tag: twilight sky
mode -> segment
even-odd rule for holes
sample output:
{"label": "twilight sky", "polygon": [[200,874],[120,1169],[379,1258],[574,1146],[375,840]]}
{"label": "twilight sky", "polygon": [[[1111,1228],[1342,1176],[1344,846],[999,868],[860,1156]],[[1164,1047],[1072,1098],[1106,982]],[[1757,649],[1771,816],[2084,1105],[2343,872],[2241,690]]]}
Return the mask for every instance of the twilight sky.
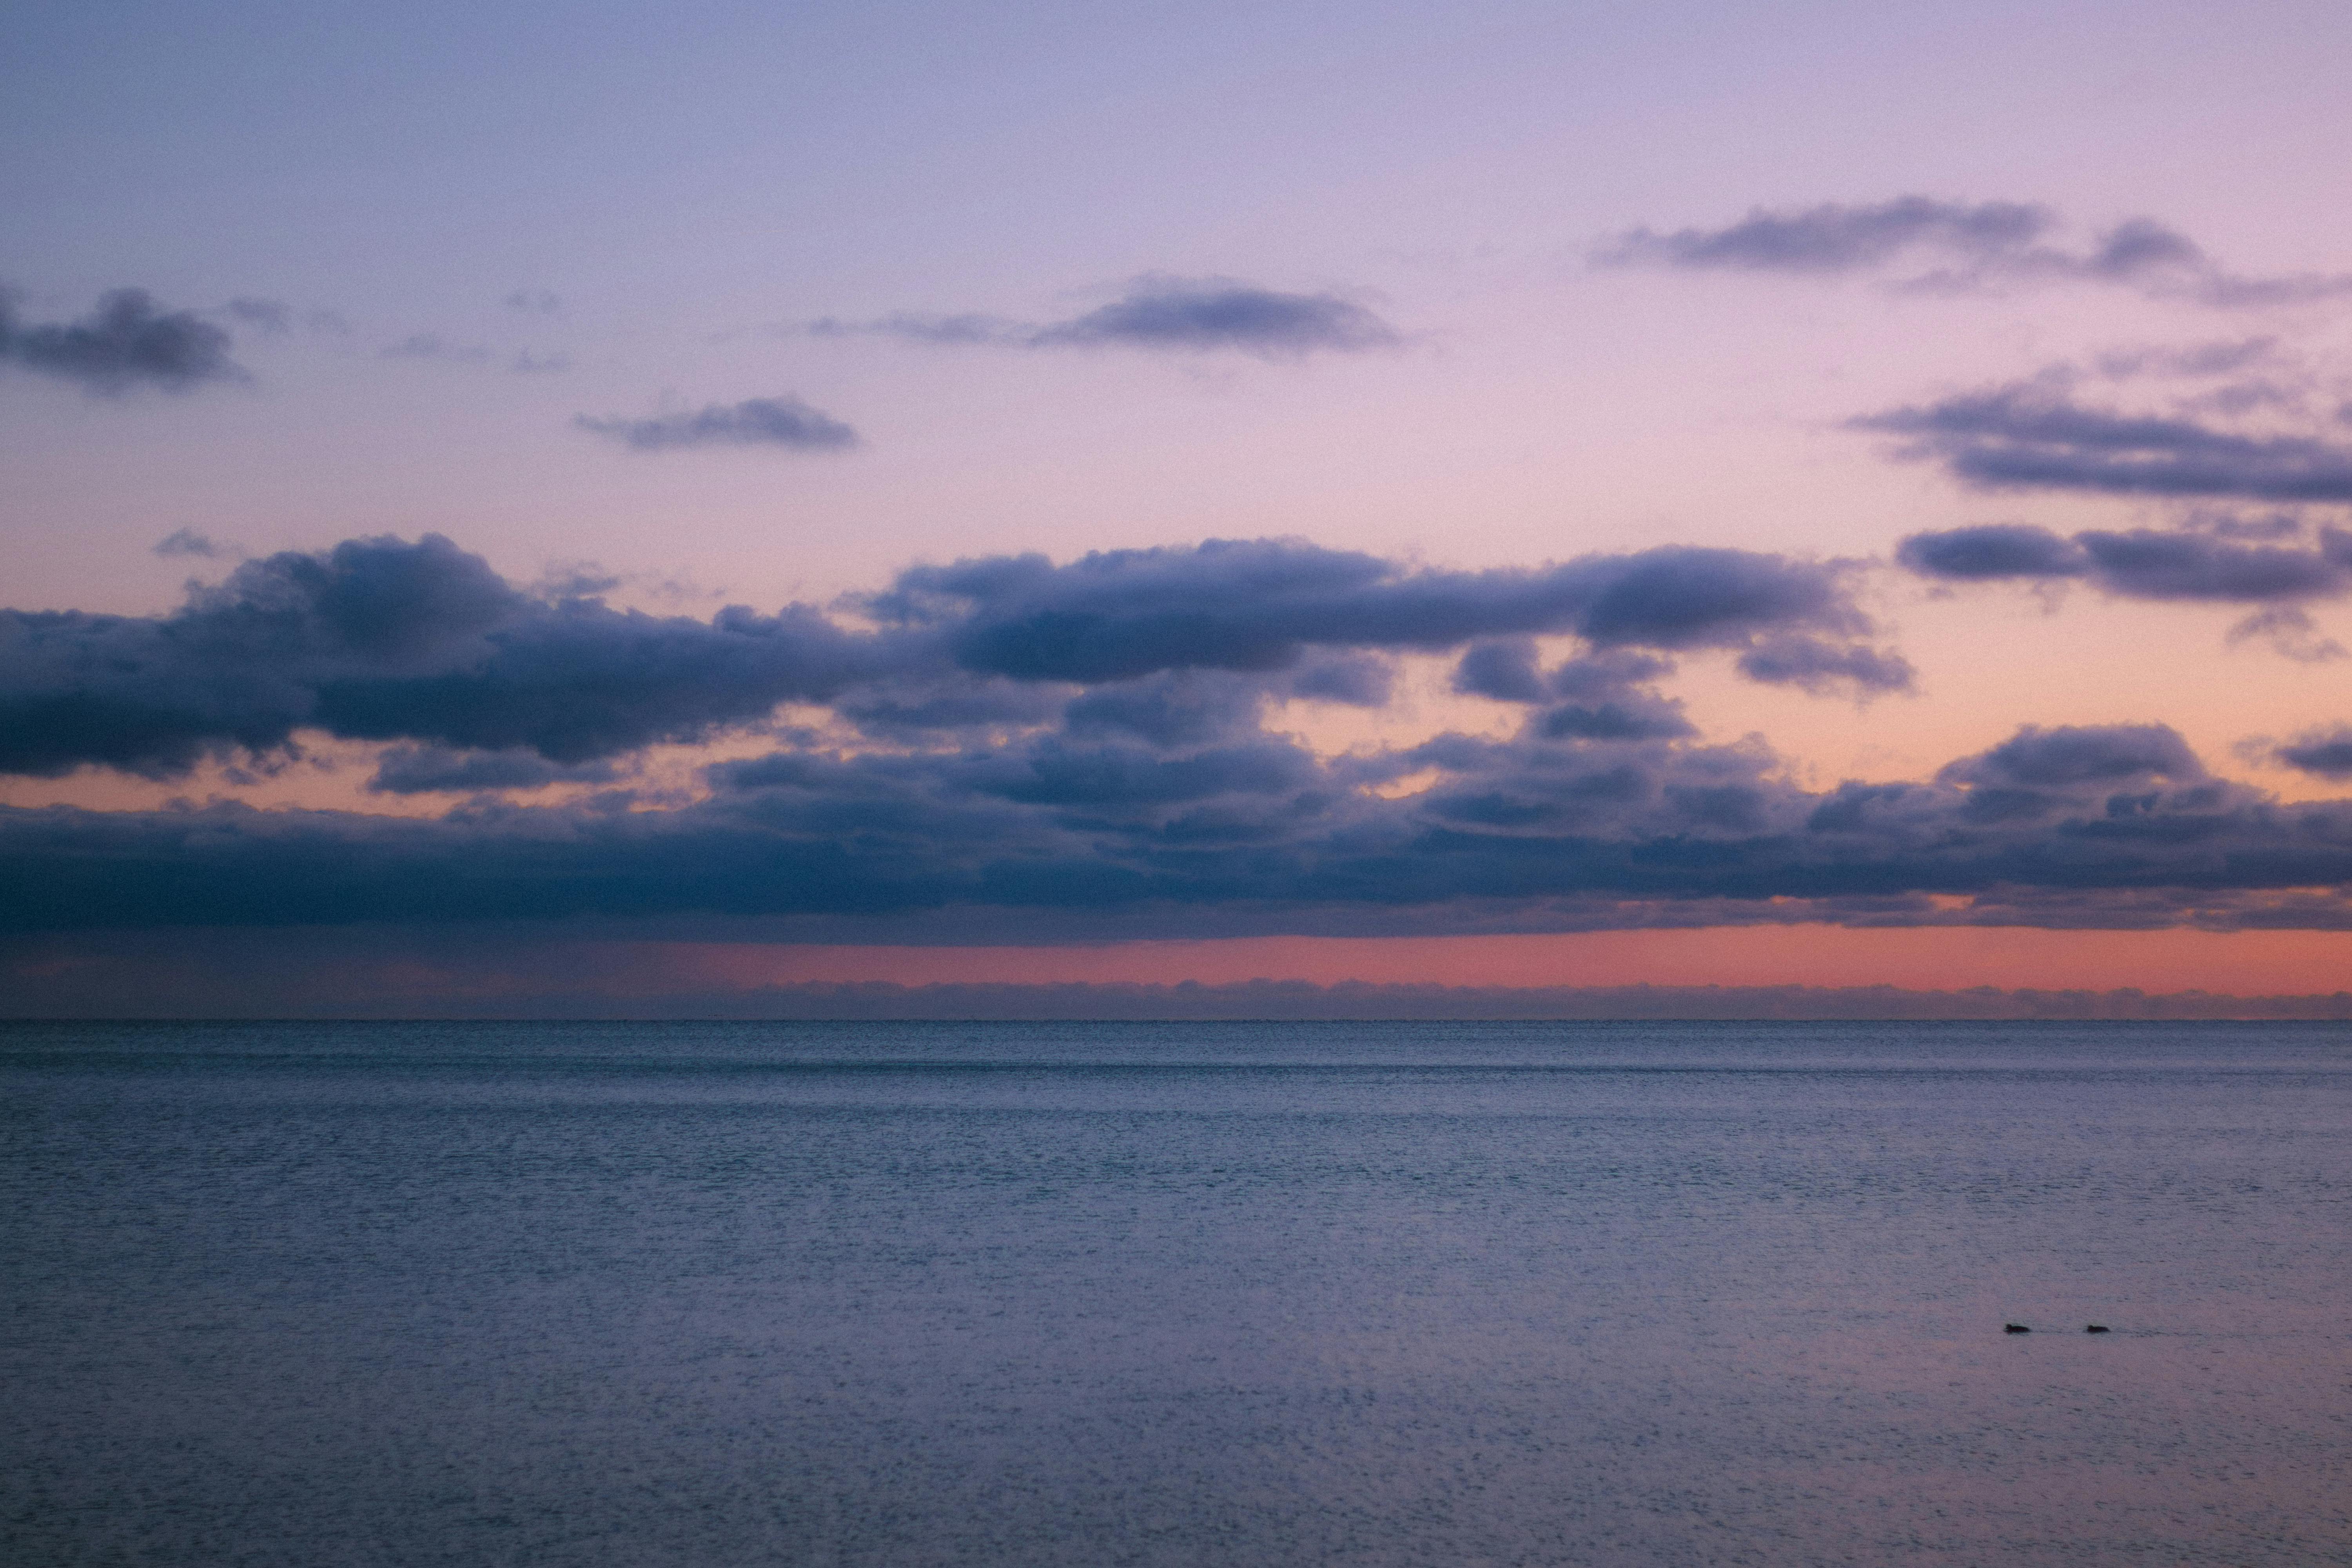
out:
{"label": "twilight sky", "polygon": [[1485,984],[1898,984],[2336,991],[2352,954],[2352,197],[2341,4],[1468,5],[417,5],[377,12],[221,1],[15,8],[0,71],[0,472],[1,1010],[214,1005],[219,974],[299,967],[372,1007],[600,983],[617,996],[806,980],[1390,978]]}

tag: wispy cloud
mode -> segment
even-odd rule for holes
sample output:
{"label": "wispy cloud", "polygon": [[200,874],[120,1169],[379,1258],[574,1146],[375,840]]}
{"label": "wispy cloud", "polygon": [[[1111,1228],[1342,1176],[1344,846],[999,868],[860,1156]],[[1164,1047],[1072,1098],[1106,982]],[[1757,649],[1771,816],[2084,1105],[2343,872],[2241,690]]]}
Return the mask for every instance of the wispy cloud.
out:
{"label": "wispy cloud", "polygon": [[1874,204],[1825,204],[1796,209],[1753,209],[1744,219],[1716,228],[1689,227],[1664,232],[1641,226],[1612,237],[1594,250],[1598,264],[1828,276],[1911,269],[1902,287],[1932,289],[1963,289],[2065,281],[2122,286],[2151,296],[2183,299],[2221,308],[2286,304],[2352,294],[2352,275],[2310,274],[2252,277],[2230,273],[2184,234],[2150,217],[2132,217],[2096,234],[2088,245],[2069,247],[2052,239],[2060,224],[2057,215],[2039,204],[2002,201],[1959,203],[1915,195]]}
{"label": "wispy cloud", "polygon": [[265,333],[282,334],[291,331],[292,315],[289,307],[282,301],[267,298],[239,297],[229,300],[222,309],[225,313],[241,322]]}
{"label": "wispy cloud", "polygon": [[1284,293],[1228,278],[1190,279],[1151,274],[1135,280],[1119,299],[1080,315],[1039,324],[980,314],[897,313],[860,322],[827,318],[807,323],[803,330],[815,336],[879,335],[934,345],[983,344],[1028,348],[1118,346],[1200,353],[1231,351],[1267,359],[1292,359],[1323,352],[1353,353],[1394,346],[1402,340],[1394,328],[1368,309],[1336,293]]}
{"label": "wispy cloud", "polygon": [[856,429],[792,395],[770,398],[753,398],[731,405],[711,405],[693,412],[677,412],[641,417],[575,416],[576,426],[644,452],[716,447],[770,447],[805,451],[840,451],[860,445]]}
{"label": "wispy cloud", "polygon": [[486,363],[493,358],[492,351],[486,345],[456,343],[436,333],[419,332],[380,349],[379,357],[427,360],[472,364]]}
{"label": "wispy cloud", "polygon": [[205,534],[191,528],[183,527],[167,535],[152,547],[151,553],[162,558],[191,558],[209,560],[219,559],[236,553]]}

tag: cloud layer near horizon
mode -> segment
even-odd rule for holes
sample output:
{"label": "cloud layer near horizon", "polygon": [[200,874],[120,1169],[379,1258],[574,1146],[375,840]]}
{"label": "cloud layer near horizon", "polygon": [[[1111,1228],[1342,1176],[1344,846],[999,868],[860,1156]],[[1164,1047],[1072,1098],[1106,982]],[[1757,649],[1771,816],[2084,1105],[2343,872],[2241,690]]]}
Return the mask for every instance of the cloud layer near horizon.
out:
{"label": "cloud layer near horizon", "polygon": [[[811,921],[1003,936],[1013,916],[1069,932],[1450,931],[1832,919],[1854,923],[2347,924],[2352,913],[2352,801],[2290,805],[2216,777],[2162,725],[2030,729],[1925,781],[1800,787],[1762,743],[1707,744],[1658,686],[1678,654],[1726,653],[1749,679],[1869,694],[1909,678],[1852,598],[1851,564],[1675,547],[1519,569],[1446,573],[1282,540],[1096,553],[1067,563],[1003,555],[907,570],[844,623],[811,605],[669,618],[520,589],[445,539],[373,539],[247,563],[170,616],[0,615],[0,768],[45,775],[94,763],[167,778],[207,756],[289,754],[303,732],[385,742],[372,789],[475,795],[439,819],[215,805],[155,812],[0,810],[0,873],[27,895],[0,910],[5,929],[623,918]],[[1522,709],[1518,732],[1329,756],[1265,725],[1270,705],[1298,699],[1378,707],[1402,652],[1456,654],[1456,689]],[[773,733],[768,754],[709,763],[690,797],[637,795],[615,764],[650,743]],[[557,805],[501,805],[500,793],[564,783],[617,786]],[[773,728],[784,702],[825,709],[818,728]]]}
{"label": "cloud layer near horizon", "polygon": [[[12,886],[41,891],[6,908],[5,929],[539,920],[796,919],[806,940],[1003,941],[1026,920],[1035,941],[1111,935],[1397,934],[1820,921],[1861,924],[2014,923],[2119,927],[2352,927],[2352,801],[2286,804],[2213,776],[2161,725],[2027,731],[1922,783],[1845,784],[1824,793],[1789,784],[1762,747],[1546,731],[1536,722],[1504,742],[1452,735],[1376,757],[1326,758],[1249,726],[1164,745],[1130,728],[1062,726],[987,751],[789,751],[710,766],[707,799],[653,811],[608,795],[562,806],[505,807],[482,799],[436,820],[215,805],[159,812],[0,810],[0,864]],[[1439,775],[1427,791],[1390,799],[1377,786],[1423,770]]]}

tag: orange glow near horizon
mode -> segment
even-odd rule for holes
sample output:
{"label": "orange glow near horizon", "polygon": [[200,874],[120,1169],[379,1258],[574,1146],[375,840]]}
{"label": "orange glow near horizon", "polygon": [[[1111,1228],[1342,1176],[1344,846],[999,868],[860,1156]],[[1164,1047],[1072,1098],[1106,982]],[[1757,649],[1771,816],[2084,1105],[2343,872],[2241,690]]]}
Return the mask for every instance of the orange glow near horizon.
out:
{"label": "orange glow near horizon", "polygon": [[1097,947],[928,948],[660,942],[636,947],[630,980],[740,986],[818,983],[893,982],[898,984],[1233,983],[1256,979],[1500,986],[1887,985],[1925,991],[1967,988],[2205,991],[2241,995],[2329,993],[2352,987],[2352,931],[2063,931],[2017,927],[1841,928],[1823,924],[1420,938],[1273,937],[1122,942]]}

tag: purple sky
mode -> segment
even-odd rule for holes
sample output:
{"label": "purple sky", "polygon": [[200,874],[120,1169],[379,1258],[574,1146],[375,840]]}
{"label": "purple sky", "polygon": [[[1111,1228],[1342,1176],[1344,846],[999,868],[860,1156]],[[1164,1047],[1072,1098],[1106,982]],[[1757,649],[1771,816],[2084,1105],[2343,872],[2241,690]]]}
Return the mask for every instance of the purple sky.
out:
{"label": "purple sky", "polygon": [[[27,1011],[85,960],[162,1005],[217,955],[381,931],[391,946],[528,957],[566,940],[793,950],[1817,929],[1841,978],[1877,950],[1836,933],[1904,927],[2293,932],[2297,955],[2352,925],[2352,226],[2341,196],[2349,15],[2339,5],[1427,7],[421,6],[363,16],[236,2],[28,16],[0,68],[0,195],[16,217],[0,260],[0,466],[7,474],[0,681],[0,963]],[[2084,984],[2135,973],[2119,936],[2081,947]],[[392,982],[352,967],[354,1003]]]}

